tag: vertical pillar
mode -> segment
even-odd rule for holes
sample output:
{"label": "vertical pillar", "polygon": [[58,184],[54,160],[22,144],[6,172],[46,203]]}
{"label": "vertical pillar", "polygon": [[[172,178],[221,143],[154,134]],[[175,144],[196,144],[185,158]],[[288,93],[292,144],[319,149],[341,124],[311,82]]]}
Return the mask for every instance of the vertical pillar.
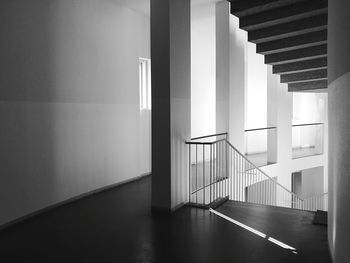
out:
{"label": "vertical pillar", "polygon": [[216,2],[215,15],[215,23],[216,31],[215,29],[216,39],[216,133],[229,132],[229,97],[230,75],[230,31],[229,24],[230,12],[229,1],[222,1],[217,3]]}
{"label": "vertical pillar", "polygon": [[330,247],[333,258],[333,262],[338,263],[348,262],[350,257],[350,252],[349,248],[350,240],[350,157],[350,64],[350,54],[349,50],[350,44],[350,21],[349,16],[350,2],[345,0],[334,0],[329,1],[328,22],[328,55],[329,107],[329,201],[328,234]]}
{"label": "vertical pillar", "polygon": [[216,133],[216,38],[215,34],[216,30],[215,25],[215,8],[216,4],[211,2],[203,3],[196,1],[196,3],[192,3],[191,10],[191,108],[192,112],[191,121],[192,122],[191,133],[192,138]]}
{"label": "vertical pillar", "polygon": [[[278,98],[277,93],[279,86],[279,79],[276,79],[272,72],[272,66],[267,66],[267,127],[277,127],[278,109]],[[267,163],[277,163],[277,136],[278,130],[272,129],[267,131]]]}
{"label": "vertical pillar", "polygon": [[230,69],[229,73],[230,79],[229,102],[230,100],[229,109],[229,137],[232,144],[241,152],[245,151],[244,139],[245,119],[245,94],[247,70],[246,67],[246,32],[239,29],[239,19],[234,16],[230,16],[230,51],[229,55],[230,63]]}
{"label": "vertical pillar", "polygon": [[151,47],[152,69],[152,209],[157,210],[171,211],[186,200],[188,185],[187,179],[188,171],[188,152],[185,142],[190,136],[190,97],[191,91],[190,66],[190,0],[151,0]]}

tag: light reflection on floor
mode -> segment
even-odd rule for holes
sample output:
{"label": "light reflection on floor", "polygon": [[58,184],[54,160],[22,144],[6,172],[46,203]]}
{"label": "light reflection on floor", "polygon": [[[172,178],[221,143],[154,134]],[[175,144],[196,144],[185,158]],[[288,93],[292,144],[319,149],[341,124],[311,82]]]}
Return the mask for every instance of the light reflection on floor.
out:
{"label": "light reflection on floor", "polygon": [[233,219],[215,210],[210,208],[209,211],[224,219],[237,225],[269,241],[285,249],[290,250],[291,250],[292,253],[297,254],[297,252],[295,248],[288,245],[274,238],[270,237],[263,233],[240,222]]}

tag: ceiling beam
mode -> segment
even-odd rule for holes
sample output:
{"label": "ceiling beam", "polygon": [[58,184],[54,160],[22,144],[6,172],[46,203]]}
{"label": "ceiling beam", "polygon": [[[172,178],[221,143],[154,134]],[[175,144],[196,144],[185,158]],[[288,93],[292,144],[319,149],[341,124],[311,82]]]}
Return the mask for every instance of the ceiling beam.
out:
{"label": "ceiling beam", "polygon": [[229,0],[230,3],[231,1],[231,14],[236,15],[234,16],[240,17],[254,14],[266,11],[272,9],[292,4],[297,2],[304,1],[302,0]]}
{"label": "ceiling beam", "polygon": [[327,57],[322,57],[324,58],[321,58],[306,60],[298,62],[287,63],[278,65],[274,65],[272,68],[273,70],[273,74],[281,74],[292,73],[303,72],[318,69],[326,69],[327,67]]}
{"label": "ceiling beam", "polygon": [[291,22],[279,24],[278,25],[260,29],[251,31],[248,32],[248,41],[255,43],[262,43],[264,42],[278,40],[278,39],[290,37],[322,30],[327,29],[328,13],[319,15]]}
{"label": "ceiling beam", "polygon": [[240,18],[240,28],[248,31],[273,26],[279,24],[293,21],[305,18],[322,14],[327,13],[327,9],[328,3],[326,0],[310,0],[296,3],[288,6],[285,6],[255,14],[246,16]]}
{"label": "ceiling beam", "polygon": [[306,34],[291,37],[273,41],[257,44],[256,48],[256,52],[260,54],[264,54],[264,55],[287,51],[319,45],[323,44],[327,44],[327,30],[321,30],[323,31],[318,31]]}
{"label": "ceiling beam", "polygon": [[316,70],[304,72],[288,74],[284,74],[280,76],[281,83],[292,83],[303,82],[319,80],[327,80],[327,69],[319,69],[321,70]]}
{"label": "ceiling beam", "polygon": [[312,59],[317,58],[326,57],[327,55],[327,45],[326,44],[322,45],[305,48],[289,51],[265,55],[265,64],[276,65],[286,63],[295,62]]}
{"label": "ceiling beam", "polygon": [[295,92],[310,93],[328,93],[329,89],[328,91],[328,88],[323,88],[321,89],[302,90],[298,90],[293,91],[291,90],[287,90],[290,92]]}
{"label": "ceiling beam", "polygon": [[328,81],[326,80],[319,80],[315,81],[301,82],[288,84],[288,91],[292,92],[299,91],[314,90],[327,89],[328,87]]}

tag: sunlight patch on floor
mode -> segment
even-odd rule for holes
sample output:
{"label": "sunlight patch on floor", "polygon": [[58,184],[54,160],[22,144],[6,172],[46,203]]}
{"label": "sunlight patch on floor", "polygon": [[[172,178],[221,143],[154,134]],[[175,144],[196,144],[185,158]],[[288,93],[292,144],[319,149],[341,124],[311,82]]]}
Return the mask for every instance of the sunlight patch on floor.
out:
{"label": "sunlight patch on floor", "polygon": [[210,208],[209,211],[224,219],[241,227],[269,241],[285,249],[290,250],[293,252],[291,253],[297,254],[297,252],[295,248],[276,239],[268,236],[265,234],[255,229],[244,224],[225,215],[215,210]]}

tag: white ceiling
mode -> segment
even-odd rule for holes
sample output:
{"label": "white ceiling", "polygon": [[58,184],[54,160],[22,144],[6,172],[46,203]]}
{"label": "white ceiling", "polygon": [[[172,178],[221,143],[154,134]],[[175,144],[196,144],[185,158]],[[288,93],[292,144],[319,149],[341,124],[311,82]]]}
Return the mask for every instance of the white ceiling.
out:
{"label": "white ceiling", "polygon": [[[131,9],[135,11],[149,16],[150,14],[150,0],[113,0],[115,1],[119,4],[126,7]],[[224,1],[226,0],[191,0],[191,3],[192,5],[203,4],[207,3]]]}

